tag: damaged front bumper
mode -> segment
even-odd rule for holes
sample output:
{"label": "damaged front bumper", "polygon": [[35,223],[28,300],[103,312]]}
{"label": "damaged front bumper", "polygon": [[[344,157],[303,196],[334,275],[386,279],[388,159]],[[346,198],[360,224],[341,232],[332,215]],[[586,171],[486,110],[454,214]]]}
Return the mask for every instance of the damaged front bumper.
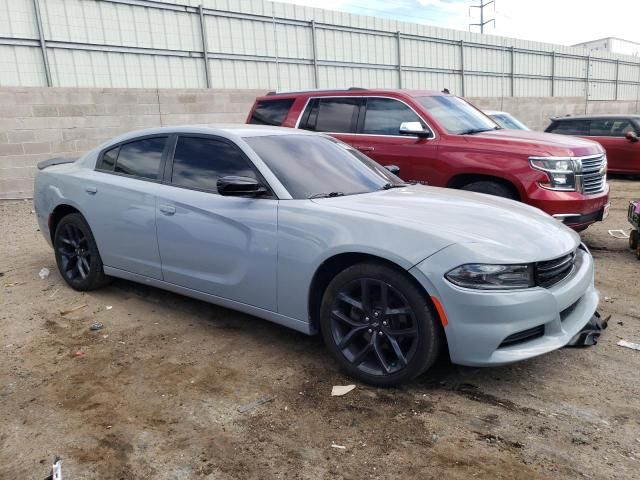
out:
{"label": "damaged front bumper", "polygon": [[442,273],[455,267],[456,260],[459,256],[452,246],[427,259],[413,268],[411,272],[431,294],[439,299],[447,318],[445,331],[452,363],[473,366],[487,366],[507,364],[541,355],[566,346],[585,326],[595,314],[599,301],[599,295],[594,285],[593,261],[589,253],[581,249],[577,251],[580,258],[573,273],[560,283],[549,288],[538,287],[520,290],[492,292],[460,288],[447,281]]}

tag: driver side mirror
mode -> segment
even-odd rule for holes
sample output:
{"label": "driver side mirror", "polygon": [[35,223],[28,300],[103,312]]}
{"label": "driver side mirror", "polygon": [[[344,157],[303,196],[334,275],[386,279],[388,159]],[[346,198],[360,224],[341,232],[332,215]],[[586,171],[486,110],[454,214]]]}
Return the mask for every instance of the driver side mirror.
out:
{"label": "driver side mirror", "polygon": [[225,196],[232,196],[249,197],[258,196],[268,192],[267,188],[254,178],[241,176],[226,176],[217,180],[217,189],[219,194]]}
{"label": "driver side mirror", "polygon": [[636,133],[631,131],[630,131],[625,134],[625,138],[630,142],[633,143],[638,142],[638,137]]}
{"label": "driver side mirror", "polygon": [[424,128],[421,122],[403,122],[400,124],[399,133],[402,135],[408,135],[417,136],[420,138],[428,138],[432,137],[432,133],[428,130]]}

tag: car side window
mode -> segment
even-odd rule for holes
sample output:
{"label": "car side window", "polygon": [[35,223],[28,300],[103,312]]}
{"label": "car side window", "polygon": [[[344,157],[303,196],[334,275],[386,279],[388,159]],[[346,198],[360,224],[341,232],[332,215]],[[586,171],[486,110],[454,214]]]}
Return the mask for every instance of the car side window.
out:
{"label": "car side window", "polygon": [[281,126],[286,116],[294,102],[294,99],[275,99],[269,100],[258,101],[249,123],[254,124],[264,125]]}
{"label": "car side window", "polygon": [[348,133],[352,132],[359,110],[361,100],[357,98],[322,98],[310,100],[305,113],[303,116],[304,120],[299,128],[320,132],[341,133]]}
{"label": "car side window", "polygon": [[417,114],[408,106],[396,100],[387,98],[368,98],[366,105],[366,110],[362,132],[363,134],[390,135],[399,136],[400,125],[404,122],[420,122],[425,129],[427,127]]}
{"label": "car side window", "polygon": [[103,154],[99,168],[101,170],[112,172],[114,169],[118,154],[120,146],[111,149],[103,153]]}
{"label": "car side window", "polygon": [[548,132],[552,133],[568,135],[589,136],[589,120],[564,120],[555,123]]}
{"label": "car side window", "polygon": [[[162,159],[167,137],[153,137],[122,144],[119,148],[115,164],[114,172],[146,179],[157,180],[160,178],[160,168],[162,163]],[[103,157],[103,165],[106,158]]]}
{"label": "car side window", "polygon": [[591,121],[590,130],[590,136],[603,136],[624,137],[629,132],[635,132],[635,128],[629,119],[595,119]]}
{"label": "car side window", "polygon": [[171,183],[177,186],[213,192],[217,192],[217,179],[227,176],[242,176],[258,179],[257,175],[250,162],[237,147],[225,141],[209,138],[180,136],[177,142],[174,156]]}

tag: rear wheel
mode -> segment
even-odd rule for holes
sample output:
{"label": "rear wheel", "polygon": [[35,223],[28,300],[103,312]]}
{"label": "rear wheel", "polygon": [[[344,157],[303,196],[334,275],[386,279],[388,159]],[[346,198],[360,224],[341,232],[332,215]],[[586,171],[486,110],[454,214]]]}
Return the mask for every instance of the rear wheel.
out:
{"label": "rear wheel", "polygon": [[635,230],[631,230],[629,238],[629,246],[631,250],[636,250],[638,246],[638,242],[639,236],[638,230],[633,229]]}
{"label": "rear wheel", "polygon": [[54,246],[56,262],[60,273],[69,286],[76,290],[85,291],[96,289],[101,287],[108,283],[110,279],[104,274],[102,261],[95,241],[89,226],[83,216],[77,212],[63,217],[57,226],[54,236]]}
{"label": "rear wheel", "polygon": [[478,181],[464,185],[461,189],[463,190],[487,194],[510,199],[517,200],[517,197],[509,187],[500,183],[492,181]]}
{"label": "rear wheel", "polygon": [[348,268],[337,275],[329,285],[323,297],[320,319],[322,335],[329,351],[349,374],[367,383],[385,387],[397,385],[411,380],[429,368],[439,355],[442,340],[440,327],[425,295],[405,274],[385,265],[376,263],[363,263]]}

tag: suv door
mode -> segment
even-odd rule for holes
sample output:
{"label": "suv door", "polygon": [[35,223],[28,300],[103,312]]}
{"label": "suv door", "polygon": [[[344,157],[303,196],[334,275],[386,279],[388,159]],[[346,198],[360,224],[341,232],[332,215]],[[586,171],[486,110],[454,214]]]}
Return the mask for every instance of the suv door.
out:
{"label": "suv door", "polygon": [[590,121],[590,127],[589,138],[598,141],[606,149],[609,168],[612,172],[640,172],[640,142],[631,142],[625,138],[626,132],[631,132],[638,133],[635,125],[630,119],[618,118],[613,119],[594,119]]}
{"label": "suv door", "polygon": [[157,279],[162,278],[159,252],[156,237],[156,201],[155,192],[160,183],[167,154],[168,135],[139,138],[110,148],[99,155],[95,171],[91,173],[84,186],[88,200],[83,204],[85,215],[95,237],[103,262],[106,266]]}
{"label": "suv door", "polygon": [[[399,176],[405,180],[426,183],[424,179],[438,183],[439,172],[437,166],[438,143],[433,132],[422,118],[410,107],[398,99],[378,97],[368,97],[362,107],[362,111],[359,117],[356,134],[351,142],[356,148],[362,151],[382,165],[395,165],[400,167]],[[429,131],[431,136],[427,138],[420,138],[414,135],[400,134],[400,125],[406,122],[419,122],[425,130]]]}
{"label": "suv door", "polygon": [[174,137],[175,149],[165,175],[165,184],[159,189],[157,223],[158,239],[164,280],[176,285],[276,312],[277,222],[277,200],[272,196],[257,198],[222,196],[217,193],[216,183],[219,178],[232,175],[261,178],[251,162],[238,147],[229,140],[213,136],[182,135]]}

